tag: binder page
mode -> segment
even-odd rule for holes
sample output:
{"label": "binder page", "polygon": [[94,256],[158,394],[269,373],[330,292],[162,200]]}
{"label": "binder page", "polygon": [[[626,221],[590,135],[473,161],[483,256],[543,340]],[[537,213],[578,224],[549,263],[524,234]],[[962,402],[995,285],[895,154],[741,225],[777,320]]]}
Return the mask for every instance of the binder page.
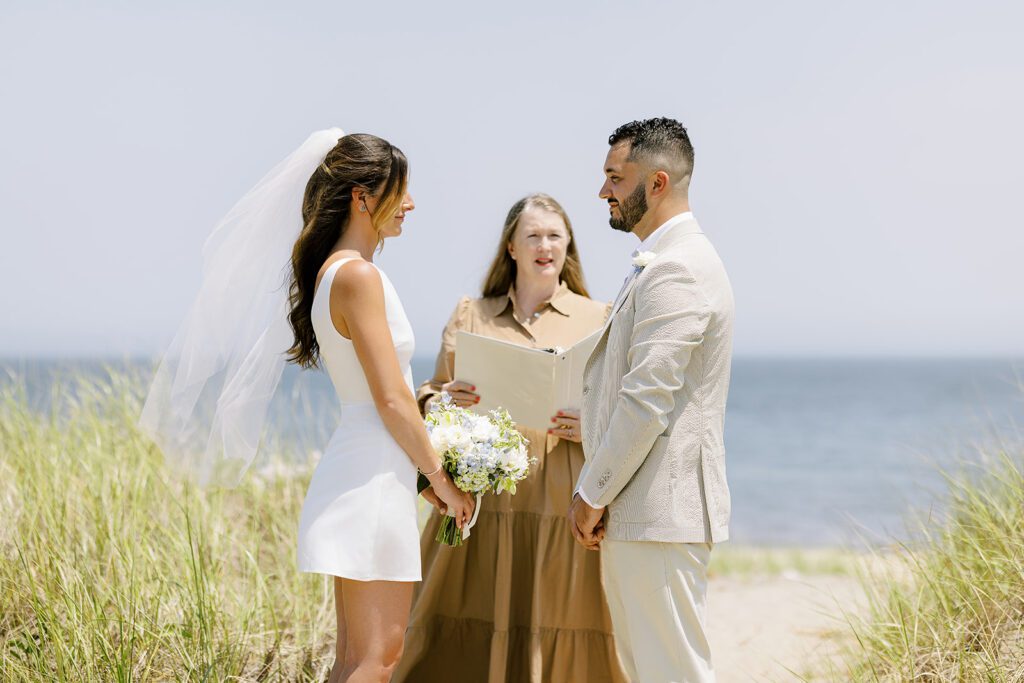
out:
{"label": "binder page", "polygon": [[550,420],[554,412],[551,407],[554,396],[554,372],[555,354],[459,330],[456,337],[455,378],[474,384],[481,400],[474,410],[483,413],[500,406],[508,410],[514,422],[521,426],[546,431],[550,426]]}
{"label": "binder page", "polygon": [[602,334],[603,329],[595,332],[582,340],[565,352],[559,355],[556,360],[554,385],[555,383],[554,411],[569,408],[581,409],[582,405],[582,393],[584,369]]}

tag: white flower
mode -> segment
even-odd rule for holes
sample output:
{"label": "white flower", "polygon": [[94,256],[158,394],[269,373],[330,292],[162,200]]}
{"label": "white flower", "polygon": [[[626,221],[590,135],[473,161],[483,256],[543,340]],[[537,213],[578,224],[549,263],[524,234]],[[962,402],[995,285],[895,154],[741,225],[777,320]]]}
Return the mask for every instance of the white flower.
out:
{"label": "white flower", "polygon": [[497,426],[484,416],[476,421],[473,427],[472,434],[473,439],[478,442],[486,442],[488,443],[496,441],[500,436],[500,432]]}
{"label": "white flower", "polygon": [[473,442],[471,433],[467,430],[460,423],[449,428],[448,438],[450,445],[460,450],[469,448]]}
{"label": "white flower", "polygon": [[527,450],[521,447],[515,450],[510,460],[514,468],[518,472],[525,473],[529,468],[529,460]]}
{"label": "white flower", "polygon": [[428,430],[429,437],[432,445],[436,453],[441,454],[448,450],[450,446],[448,439],[447,428],[436,426]]}
{"label": "white flower", "polygon": [[636,269],[642,269],[651,263],[655,259],[657,255],[655,252],[646,251],[642,251],[635,254],[632,259],[632,263]]}

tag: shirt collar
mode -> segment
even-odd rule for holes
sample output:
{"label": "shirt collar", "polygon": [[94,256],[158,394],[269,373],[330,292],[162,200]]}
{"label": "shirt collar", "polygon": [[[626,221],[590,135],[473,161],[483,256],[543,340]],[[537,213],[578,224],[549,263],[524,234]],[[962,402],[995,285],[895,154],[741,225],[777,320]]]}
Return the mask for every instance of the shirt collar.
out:
{"label": "shirt collar", "polygon": [[661,237],[673,227],[687,220],[692,220],[694,217],[692,211],[688,211],[675,215],[666,221],[642,241],[633,253],[633,257],[644,251],[651,251]]}
{"label": "shirt collar", "polygon": [[552,298],[548,302],[554,309],[567,316],[571,315],[571,306],[570,304],[573,299],[573,294],[564,281],[560,281],[559,286]]}
{"label": "shirt collar", "polygon": [[[564,281],[560,281],[559,285],[551,299],[545,302],[560,313],[567,316],[571,315],[573,293]],[[492,309],[492,316],[496,317],[502,314],[507,310],[513,307],[514,303],[514,284],[510,287],[506,297],[496,297],[495,304]]]}

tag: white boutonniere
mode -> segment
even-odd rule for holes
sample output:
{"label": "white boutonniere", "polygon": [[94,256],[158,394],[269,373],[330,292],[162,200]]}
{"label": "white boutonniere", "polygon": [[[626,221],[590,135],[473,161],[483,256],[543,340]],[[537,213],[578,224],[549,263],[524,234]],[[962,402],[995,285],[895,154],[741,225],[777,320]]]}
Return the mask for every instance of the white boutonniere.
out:
{"label": "white boutonniere", "polygon": [[657,254],[649,251],[640,251],[632,259],[632,263],[635,269],[639,272],[648,265],[656,258]]}

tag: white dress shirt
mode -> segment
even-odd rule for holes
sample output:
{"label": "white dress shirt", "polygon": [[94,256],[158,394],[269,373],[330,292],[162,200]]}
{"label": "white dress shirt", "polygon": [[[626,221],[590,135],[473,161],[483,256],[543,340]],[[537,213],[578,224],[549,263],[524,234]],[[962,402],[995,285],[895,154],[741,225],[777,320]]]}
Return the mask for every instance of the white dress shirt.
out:
{"label": "white dress shirt", "polygon": [[693,219],[693,214],[690,210],[676,215],[670,218],[644,239],[633,253],[634,256],[643,251],[649,251],[655,246],[657,242],[663,234],[676,225],[686,220]]}
{"label": "white dress shirt", "polygon": [[[633,252],[631,256],[636,257],[640,252],[649,251],[656,245],[658,241],[668,230],[682,222],[693,218],[693,214],[690,210],[676,215],[666,221],[643,240]],[[630,279],[636,276],[639,272],[637,268],[633,267],[626,277],[614,304],[612,310],[616,309],[618,303],[618,299],[622,296]],[[587,498],[581,489],[577,488],[575,492],[589,507],[596,508]]]}

